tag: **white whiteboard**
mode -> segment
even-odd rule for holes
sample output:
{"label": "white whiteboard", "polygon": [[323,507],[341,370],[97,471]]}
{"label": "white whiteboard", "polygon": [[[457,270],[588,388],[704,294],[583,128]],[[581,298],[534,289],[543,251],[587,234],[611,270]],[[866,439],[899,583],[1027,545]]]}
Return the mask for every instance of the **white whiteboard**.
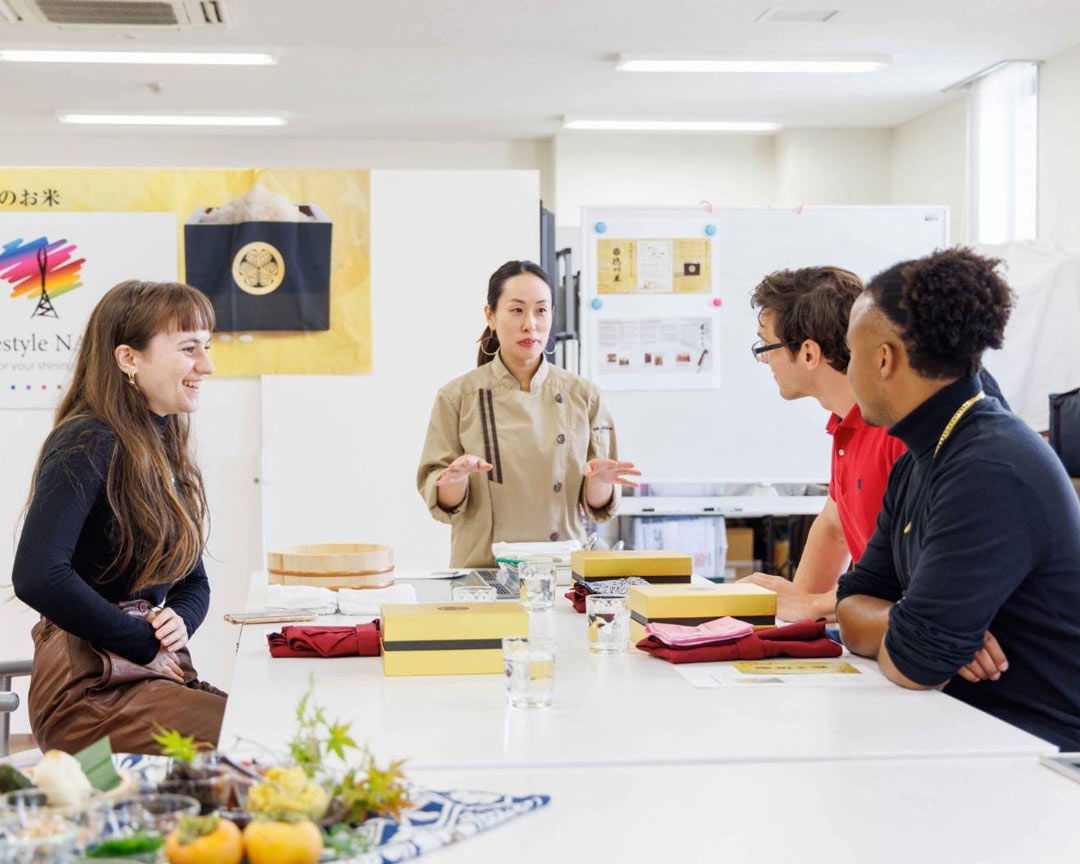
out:
{"label": "white whiteboard", "polygon": [[[807,206],[798,210],[766,208],[698,209],[583,208],[581,319],[583,370],[591,376],[600,367],[597,332],[604,319],[648,317],[664,306],[670,315],[710,315],[714,321],[718,389],[635,390],[606,386],[604,392],[618,432],[620,457],[635,461],[649,482],[822,482],[828,479],[830,446],[824,428],[829,416],[814,399],[783,402],[766,365],[756,363],[749,350],[756,338],[757,312],[750,307],[749,296],[764,274],[780,269],[834,264],[851,270],[866,280],[896,262],[924,255],[948,245],[948,208],[943,206]],[[704,238],[709,225],[715,226],[712,242],[713,293],[674,296],[597,295],[596,243],[599,238]],[[602,301],[600,310],[592,308],[594,298]]]}

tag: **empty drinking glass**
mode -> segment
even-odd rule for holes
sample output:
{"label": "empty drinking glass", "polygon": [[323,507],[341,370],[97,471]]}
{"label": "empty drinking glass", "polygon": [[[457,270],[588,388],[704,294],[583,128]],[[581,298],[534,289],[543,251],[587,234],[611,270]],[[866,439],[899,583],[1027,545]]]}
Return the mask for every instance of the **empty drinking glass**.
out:
{"label": "empty drinking glass", "polygon": [[553,700],[555,640],[551,637],[521,636],[502,639],[506,683],[509,703],[513,707],[537,708],[550,706]]}
{"label": "empty drinking glass", "polygon": [[497,592],[495,588],[488,586],[466,585],[457,585],[452,587],[451,592],[451,598],[456,603],[488,603],[496,601]]}
{"label": "empty drinking glass", "polygon": [[556,568],[555,564],[539,563],[533,564],[522,564],[519,570],[520,598],[525,608],[530,611],[545,611],[553,608],[556,582]]}
{"label": "empty drinking glass", "polygon": [[629,623],[630,615],[625,596],[597,594],[586,596],[586,612],[590,652],[598,654],[612,654],[626,652],[629,640]]}

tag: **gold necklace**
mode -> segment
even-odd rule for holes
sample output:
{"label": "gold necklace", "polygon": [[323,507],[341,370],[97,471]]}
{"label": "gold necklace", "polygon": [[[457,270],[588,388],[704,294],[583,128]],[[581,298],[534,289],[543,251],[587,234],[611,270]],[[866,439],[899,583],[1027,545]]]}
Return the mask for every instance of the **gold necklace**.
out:
{"label": "gold necklace", "polygon": [[[942,448],[953,432],[955,428],[971,407],[981,400],[985,397],[985,393],[980,391],[961,405],[947,423],[936,445],[932,459],[932,463]],[[911,531],[913,522],[908,522],[903,531],[905,535]]]}

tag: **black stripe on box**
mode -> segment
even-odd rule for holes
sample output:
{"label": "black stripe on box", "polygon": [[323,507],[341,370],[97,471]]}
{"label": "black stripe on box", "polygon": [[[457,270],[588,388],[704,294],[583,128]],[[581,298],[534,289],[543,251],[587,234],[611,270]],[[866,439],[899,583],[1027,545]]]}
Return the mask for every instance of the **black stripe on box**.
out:
{"label": "black stripe on box", "polygon": [[431,640],[413,641],[384,641],[382,645],[383,651],[416,651],[439,650],[475,650],[502,649],[502,638],[492,639]]}
{"label": "black stripe on box", "polygon": [[738,620],[757,626],[775,626],[775,617],[767,615],[759,616],[733,615],[729,616],[715,615],[703,617],[689,617],[679,618],[673,617],[655,618],[647,618],[639,612],[631,612],[631,618],[638,623],[644,625],[651,623],[677,624],[689,626],[696,626],[721,617],[732,617]]}

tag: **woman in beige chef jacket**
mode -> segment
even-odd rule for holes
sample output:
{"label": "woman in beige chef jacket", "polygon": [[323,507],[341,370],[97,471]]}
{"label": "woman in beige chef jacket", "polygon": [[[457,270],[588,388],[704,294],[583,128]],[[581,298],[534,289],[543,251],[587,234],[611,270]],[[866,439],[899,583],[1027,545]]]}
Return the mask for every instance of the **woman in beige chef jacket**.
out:
{"label": "woman in beige chef jacket", "polygon": [[444,386],[436,396],[417,478],[418,489],[435,519],[452,525],[451,567],[490,566],[493,562],[491,544],[497,542],[585,540],[586,517],[600,523],[614,516],[620,486],[638,486],[630,477],[641,476],[632,463],[617,461],[615,432],[598,386],[546,361],[544,354],[551,326],[555,293],[543,269],[529,261],[508,261],[490,277],[485,311],[488,324],[481,339],[477,368]]}

